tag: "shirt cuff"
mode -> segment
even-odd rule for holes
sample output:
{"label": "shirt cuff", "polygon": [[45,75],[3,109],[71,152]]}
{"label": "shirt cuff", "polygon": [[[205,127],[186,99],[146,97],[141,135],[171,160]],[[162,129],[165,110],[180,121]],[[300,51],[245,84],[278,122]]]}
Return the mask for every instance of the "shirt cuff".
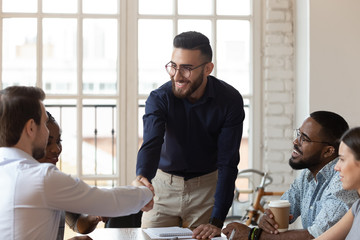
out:
{"label": "shirt cuff", "polygon": [[324,232],[320,227],[316,225],[311,225],[313,226],[308,227],[308,229],[307,229],[310,234],[315,238],[319,237],[323,232],[324,234]]}

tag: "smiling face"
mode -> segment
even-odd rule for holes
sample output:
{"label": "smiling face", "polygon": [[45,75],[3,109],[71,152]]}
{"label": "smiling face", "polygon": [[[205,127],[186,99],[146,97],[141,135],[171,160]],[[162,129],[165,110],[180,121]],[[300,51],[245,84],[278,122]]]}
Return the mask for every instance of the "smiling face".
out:
{"label": "smiling face", "polygon": [[307,118],[299,129],[301,133],[306,138],[317,142],[301,141],[297,139],[294,140],[293,143],[294,144],[292,154],[289,160],[289,165],[294,169],[303,169],[308,168],[312,173],[316,174],[327,162],[323,162],[323,155],[326,147],[331,147],[319,142],[326,141],[323,139],[321,139],[321,134],[322,126],[312,118]]}
{"label": "smiling face", "polygon": [[356,159],[354,155],[352,150],[343,142],[340,143],[339,152],[339,160],[335,166],[334,168],[335,170],[340,172],[340,175],[342,183],[343,188],[347,190],[357,190],[359,194],[360,192],[360,161]]}
{"label": "smiling face", "polygon": [[[192,101],[198,100],[204,93],[206,87],[207,81],[207,77],[210,73],[212,69],[212,63],[208,63],[191,71],[191,74],[189,78],[186,78],[181,75],[180,71],[177,71],[174,77],[171,78],[172,84],[172,89],[175,96],[179,98],[187,98]],[[204,63],[203,56],[202,58],[200,50],[191,50],[179,48],[174,48],[171,61],[176,68],[184,67],[193,68],[200,65]],[[210,67],[211,69],[209,73]]]}
{"label": "smiling face", "polygon": [[45,155],[42,159],[38,160],[39,162],[43,163],[47,162],[56,165],[59,159],[59,155],[60,155],[62,150],[61,137],[61,131],[59,126],[56,122],[52,121],[49,121],[47,125],[47,126],[49,130],[49,134],[48,141],[45,153]]}

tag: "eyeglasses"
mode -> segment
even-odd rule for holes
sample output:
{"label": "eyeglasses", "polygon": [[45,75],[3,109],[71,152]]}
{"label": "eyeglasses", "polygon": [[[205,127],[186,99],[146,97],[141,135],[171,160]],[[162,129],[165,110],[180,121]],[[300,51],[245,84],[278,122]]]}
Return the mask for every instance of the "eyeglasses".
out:
{"label": "eyeglasses", "polygon": [[203,63],[197,66],[192,68],[190,67],[181,66],[178,68],[176,68],[174,63],[170,61],[170,62],[165,65],[166,70],[171,77],[173,77],[177,74],[176,73],[178,69],[180,73],[184,78],[189,78],[191,76],[191,72],[196,69],[208,63],[208,62]]}
{"label": "eyeglasses", "polygon": [[310,139],[310,138],[300,131],[300,129],[295,129],[294,132],[294,139],[298,139],[297,140],[301,146],[304,143],[302,142],[307,142],[312,143],[310,142],[325,144],[332,146],[332,144],[328,142],[320,141],[314,141]]}

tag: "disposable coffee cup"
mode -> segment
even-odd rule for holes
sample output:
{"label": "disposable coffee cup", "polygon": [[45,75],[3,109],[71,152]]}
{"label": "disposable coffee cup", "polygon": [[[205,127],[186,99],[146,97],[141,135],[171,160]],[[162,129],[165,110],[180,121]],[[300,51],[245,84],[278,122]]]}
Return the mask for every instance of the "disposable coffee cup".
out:
{"label": "disposable coffee cup", "polygon": [[278,226],[278,231],[281,232],[287,231],[288,229],[289,223],[290,205],[289,201],[285,200],[273,200],[275,201],[270,201],[269,205],[268,205],[272,213],[273,213],[274,219],[277,223],[279,227]]}

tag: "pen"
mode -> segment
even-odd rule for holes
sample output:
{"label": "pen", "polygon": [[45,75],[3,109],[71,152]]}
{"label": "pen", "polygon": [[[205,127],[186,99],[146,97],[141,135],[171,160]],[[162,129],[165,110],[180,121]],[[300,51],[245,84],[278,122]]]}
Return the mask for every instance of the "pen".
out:
{"label": "pen", "polygon": [[233,238],[235,234],[235,228],[234,228],[231,233],[229,239],[229,240],[233,240]]}

